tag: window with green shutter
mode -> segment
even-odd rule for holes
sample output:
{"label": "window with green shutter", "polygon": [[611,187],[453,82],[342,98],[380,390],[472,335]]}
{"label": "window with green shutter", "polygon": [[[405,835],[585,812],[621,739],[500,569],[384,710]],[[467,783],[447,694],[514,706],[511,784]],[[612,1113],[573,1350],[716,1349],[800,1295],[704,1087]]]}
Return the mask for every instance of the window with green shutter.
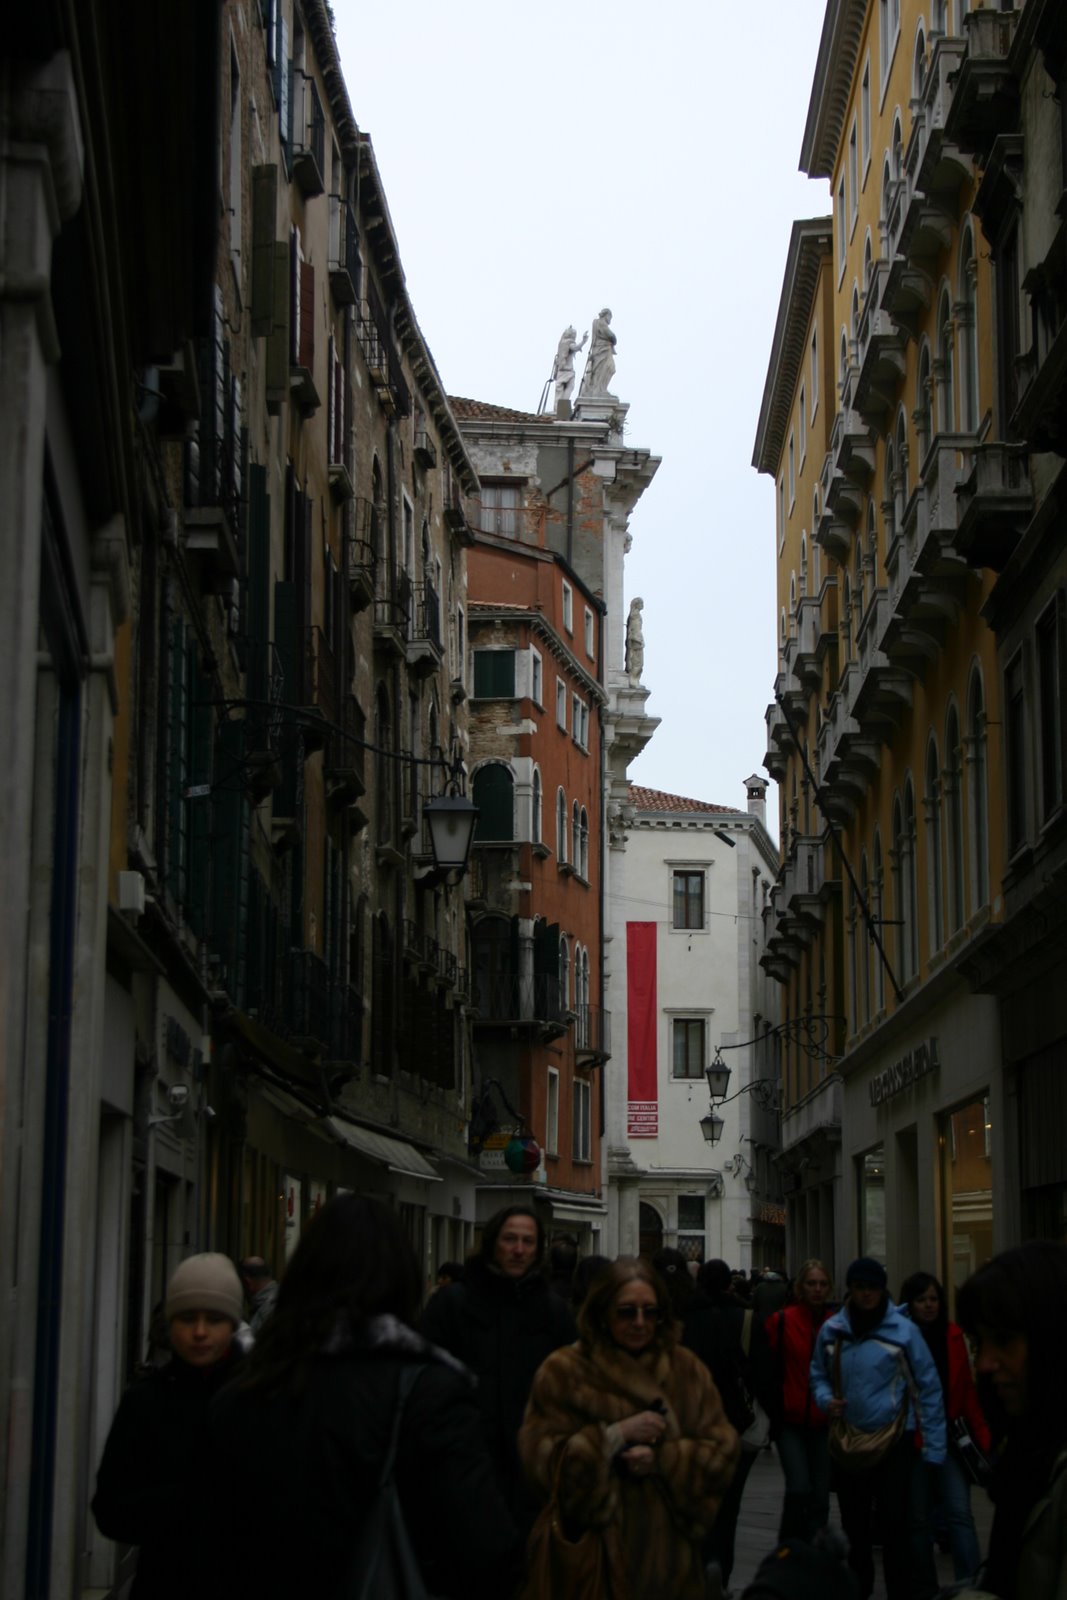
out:
{"label": "window with green shutter", "polygon": [[511,650],[482,650],[474,652],[474,698],[513,698],[515,694],[515,652]]}
{"label": "window with green shutter", "polygon": [[482,768],[475,774],[472,787],[474,803],[479,809],[474,841],[510,841],[514,839],[514,787],[511,772],[503,764],[495,763]]}

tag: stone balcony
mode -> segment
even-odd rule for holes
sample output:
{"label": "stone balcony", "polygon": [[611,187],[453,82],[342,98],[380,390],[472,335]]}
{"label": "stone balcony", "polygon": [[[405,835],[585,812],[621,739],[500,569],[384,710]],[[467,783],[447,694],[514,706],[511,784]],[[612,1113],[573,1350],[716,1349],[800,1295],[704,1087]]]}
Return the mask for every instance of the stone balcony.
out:
{"label": "stone balcony", "polygon": [[917,186],[927,196],[943,200],[954,206],[962,183],[973,174],[973,162],[947,135],[945,129],[954,99],[958,71],[967,52],[966,40],[950,34],[934,40],[918,115],[914,118],[905,163],[907,170],[914,173]]}
{"label": "stone balcony", "polygon": [[984,159],[998,135],[1014,127],[1019,105],[1019,85],[1008,61],[1020,12],[983,8],[970,11],[962,20],[967,35],[966,50],[956,73],[953,96],[945,118],[945,136],[962,151]]}
{"label": "stone balcony", "polygon": [[890,658],[880,645],[888,623],[890,606],[887,590],[879,586],[869,598],[857,631],[857,674],[852,701],[852,715],[862,735],[876,738],[887,744],[891,742],[912,704],[913,690],[913,675]]}
{"label": "stone balcony", "polygon": [[1002,571],[1034,513],[1034,501],[1027,447],[998,442],[981,445],[974,453],[972,469],[957,491],[959,513],[956,540],[957,552],[972,566]]}
{"label": "stone balcony", "polygon": [[863,423],[880,428],[906,373],[906,341],[890,314],[882,305],[889,269],[888,261],[880,260],[874,264],[858,330],[858,368],[854,392],[854,410]]}
{"label": "stone balcony", "polygon": [[942,648],[948,628],[955,623],[966,600],[969,572],[957,546],[958,522],[957,489],[968,473],[976,444],[973,434],[936,434],[923,461],[919,483],[910,498],[887,549],[888,611],[879,646],[895,666],[920,677]]}
{"label": "stone balcony", "polygon": [[862,678],[858,662],[850,661],[842,674],[838,687],[828,703],[817,742],[817,757],[822,809],[831,820],[846,823],[851,820],[879,768],[881,759],[881,742],[862,727],[854,713],[854,703]]}

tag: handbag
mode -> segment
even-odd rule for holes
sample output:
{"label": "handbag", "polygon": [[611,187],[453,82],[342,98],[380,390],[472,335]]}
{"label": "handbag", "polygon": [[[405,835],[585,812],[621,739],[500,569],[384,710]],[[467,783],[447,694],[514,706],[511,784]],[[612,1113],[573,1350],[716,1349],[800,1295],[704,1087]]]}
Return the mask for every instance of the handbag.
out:
{"label": "handbag", "polygon": [[611,1581],[604,1529],[588,1527],[574,1539],[568,1537],[559,1502],[559,1485],[565,1450],[561,1448],[554,1473],[551,1495],[537,1517],[527,1543],[527,1576],[520,1593],[521,1600],[603,1600],[607,1596],[622,1600],[622,1591]]}
{"label": "handbag", "polygon": [[337,1600],[434,1600],[425,1584],[407,1530],[395,1477],[395,1464],[402,1420],[407,1400],[425,1368],[424,1364],[405,1366],[401,1372],[389,1441],[376,1493],[367,1511],[355,1554],[349,1568],[349,1579],[338,1593]]}
{"label": "handbag", "polygon": [[[910,1375],[906,1374],[907,1388],[901,1408],[892,1421],[875,1430],[863,1431],[840,1417],[833,1418],[830,1423],[828,1444],[831,1458],[845,1472],[863,1472],[872,1470],[883,1462],[893,1447],[903,1435],[909,1400],[917,1401]],[[841,1338],[837,1337],[833,1361],[833,1393],[835,1399],[843,1398],[841,1392]]]}
{"label": "handbag", "polygon": [[965,1418],[961,1416],[952,1420],[949,1425],[949,1444],[954,1454],[974,1484],[981,1486],[988,1484],[992,1471],[991,1463],[974,1439]]}

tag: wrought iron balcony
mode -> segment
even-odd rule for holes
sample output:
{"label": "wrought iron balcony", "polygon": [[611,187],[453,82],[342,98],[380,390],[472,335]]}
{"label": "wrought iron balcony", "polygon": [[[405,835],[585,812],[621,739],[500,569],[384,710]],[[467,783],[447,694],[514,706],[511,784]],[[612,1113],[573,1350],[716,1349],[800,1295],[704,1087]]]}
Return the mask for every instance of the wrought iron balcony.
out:
{"label": "wrought iron balcony", "polygon": [[482,1028],[495,1028],[503,1025],[538,1032],[544,1037],[558,1037],[566,1031],[567,1023],[561,1000],[559,979],[554,975],[480,974],[476,972],[474,978],[473,1004],[476,1014],[474,1018],[475,1025]]}
{"label": "wrought iron balcony", "polygon": [[412,632],[407,644],[407,658],[409,666],[419,675],[425,675],[439,668],[443,655],[443,646],[441,634],[441,604],[439,595],[429,580],[425,579],[419,589],[415,591]]}
{"label": "wrought iron balcony", "polygon": [[294,95],[294,138],[292,175],[306,200],[316,197],[324,193],[325,153],[325,117],[315,80],[296,71],[289,92]]}
{"label": "wrought iron balcony", "polygon": [[289,1018],[292,1034],[326,1052],[330,1045],[331,980],[328,966],[317,954],[307,950],[294,950],[289,954]]}
{"label": "wrought iron balcony", "polygon": [[374,639],[375,647],[402,659],[406,657],[406,648],[411,616],[411,583],[406,574],[393,572],[382,562],[377,568],[374,607]]}
{"label": "wrought iron balcony", "polygon": [[575,1042],[576,1060],[579,1065],[607,1061],[611,1054],[610,1026],[612,1014],[601,1007],[587,1004],[577,1006],[575,1030]]}
{"label": "wrought iron balcony", "polygon": [[361,530],[370,521],[359,514],[364,508],[368,513],[373,509],[368,501],[358,501],[353,529],[346,535],[344,547],[344,570],[353,612],[360,612],[374,601],[377,560],[372,544]]}
{"label": "wrought iron balcony", "polygon": [[345,198],[332,194],[329,198],[329,239],[328,258],[330,283],[335,303],[341,307],[357,304],[359,297],[360,284],[359,237],[353,209]]}
{"label": "wrought iron balcony", "polygon": [[365,793],[365,761],[366,717],[355,695],[349,693],[342,695],[335,720],[336,728],[327,738],[324,766],[329,804],[337,806],[355,804]]}

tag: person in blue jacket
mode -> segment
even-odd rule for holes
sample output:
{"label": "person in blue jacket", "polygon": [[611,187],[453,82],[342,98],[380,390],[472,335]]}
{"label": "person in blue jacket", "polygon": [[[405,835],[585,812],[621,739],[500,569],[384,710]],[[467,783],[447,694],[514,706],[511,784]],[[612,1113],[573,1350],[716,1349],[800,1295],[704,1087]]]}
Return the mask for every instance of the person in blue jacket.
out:
{"label": "person in blue jacket", "polygon": [[[914,1473],[943,1463],[946,1453],[946,1429],[942,1390],[936,1367],[918,1327],[896,1308],[888,1296],[886,1269],[876,1260],[865,1257],[852,1262],[846,1274],[846,1302],[820,1328],[809,1372],[815,1404],[832,1418],[840,1416],[865,1433],[880,1430],[904,1412],[903,1432],[879,1464],[868,1469],[838,1468],[836,1486],[843,1528],[850,1545],[849,1563],[859,1580],[862,1596],[869,1597],[874,1589],[873,1543],[876,1526],[881,1540],[888,1600],[926,1600],[937,1593],[938,1581],[929,1542],[913,1540],[910,1522]],[[840,1393],[834,1394],[835,1352],[840,1344]],[[922,1572],[915,1569],[913,1552],[926,1546]]]}

